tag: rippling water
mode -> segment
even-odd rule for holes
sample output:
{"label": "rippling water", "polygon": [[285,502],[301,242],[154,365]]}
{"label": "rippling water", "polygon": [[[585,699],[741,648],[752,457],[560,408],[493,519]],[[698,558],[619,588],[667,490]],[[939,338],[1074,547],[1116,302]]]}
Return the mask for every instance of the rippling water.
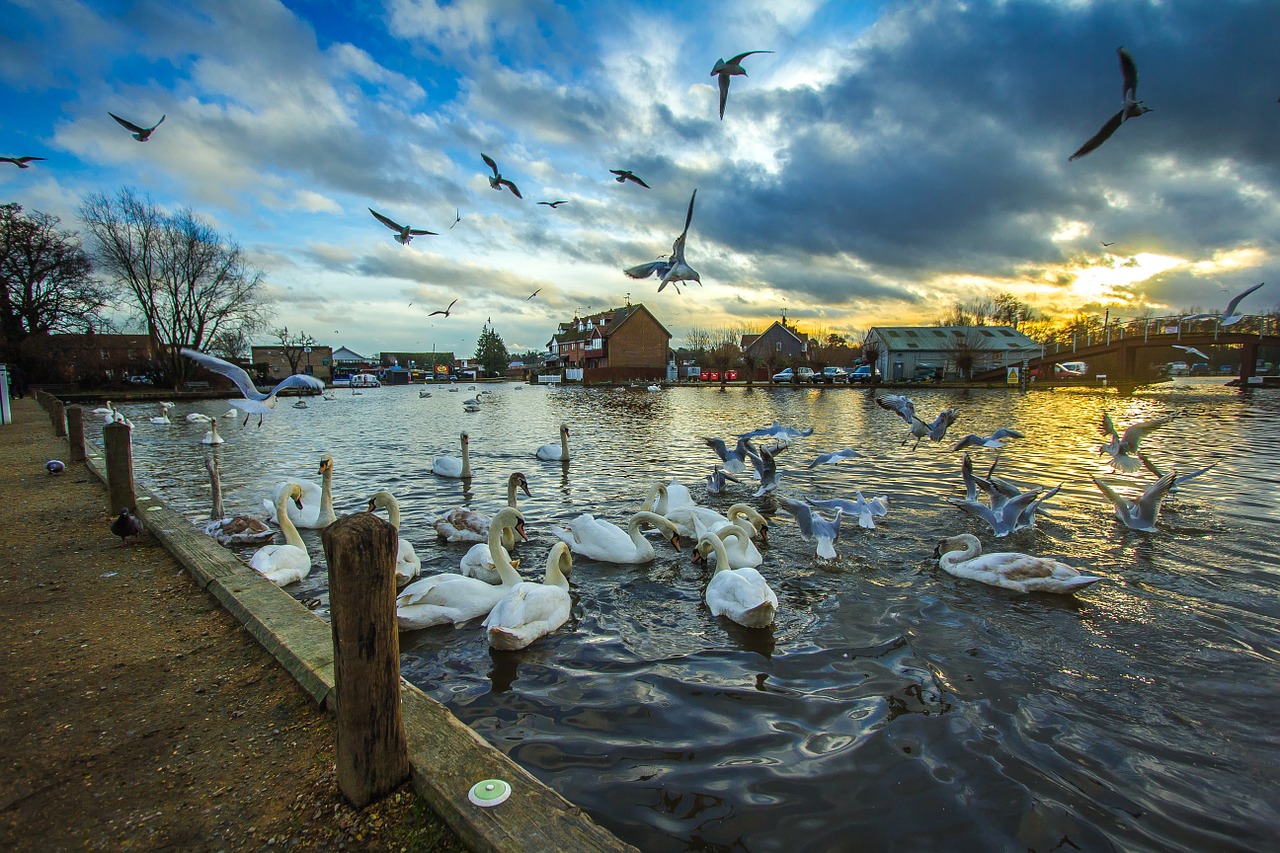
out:
{"label": "rippling water", "polygon": [[[1037,527],[1000,542],[945,501],[962,493],[958,458],[946,442],[904,449],[905,425],[861,388],[598,389],[497,386],[479,413],[463,413],[460,394],[389,387],[275,411],[260,430],[224,423],[220,461],[228,512],[254,511],[278,479],[313,474],[321,454],[333,454],[337,512],[359,511],[374,490],[389,488],[402,503],[404,536],[414,542],[427,572],[455,570],[466,545],[437,545],[426,518],[464,502],[491,513],[504,502],[507,475],[524,470],[534,496],[521,500],[531,541],[518,548],[528,574],[539,578],[555,524],[587,511],[622,522],[653,483],[678,478],[704,503],[723,510],[750,491],[710,498],[699,486],[715,459],[699,436],[731,437],[775,420],[816,430],[781,456],[782,494],[819,496],[888,495],[891,512],[873,532],[845,525],[836,565],[818,565],[787,514],[754,500],[772,518],[764,572],[781,599],[775,628],[755,632],[711,616],[701,598],[706,577],[688,556],[660,543],[653,564],[623,568],[580,559],[573,566],[574,616],[568,626],[524,652],[490,652],[478,624],[402,634],[403,672],[484,737],[624,839],[646,850],[793,850],[871,849],[1270,849],[1280,822],[1275,786],[1280,749],[1275,713],[1280,657],[1280,514],[1274,498],[1280,473],[1280,392],[1226,388],[1213,380],[1186,380],[1122,395],[1114,389],[1041,391],[909,389],[925,418],[950,405],[961,411],[953,436],[1013,425],[1028,435],[1005,448],[998,470],[1021,484],[1064,485]],[[1127,531],[1089,479],[1091,473],[1135,493],[1152,480],[1149,474],[1113,475],[1097,452],[1104,409],[1119,426],[1175,411],[1179,417],[1144,441],[1144,450],[1165,467],[1218,466],[1165,503],[1156,534]],[[930,557],[939,538],[966,531],[980,535],[986,549],[1059,556],[1106,578],[1075,598],[1025,596],[950,577]],[[141,407],[131,407],[139,478],[197,522],[209,513],[202,424],[151,425]],[[434,456],[459,454],[458,433],[472,437],[472,490],[428,473]],[[570,424],[573,460],[568,466],[533,459],[536,446],[556,441],[559,423]],[[816,454],[851,445],[865,456],[836,466],[804,467]],[[291,592],[324,600],[325,572],[318,570]],[[222,414],[227,405],[208,401],[176,410]],[[302,531],[318,564],[324,559],[317,531]]]}

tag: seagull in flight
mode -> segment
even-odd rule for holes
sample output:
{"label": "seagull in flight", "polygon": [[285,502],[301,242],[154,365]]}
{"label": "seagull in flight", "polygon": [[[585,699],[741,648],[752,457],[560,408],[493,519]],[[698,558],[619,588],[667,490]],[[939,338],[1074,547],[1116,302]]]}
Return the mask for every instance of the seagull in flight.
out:
{"label": "seagull in flight", "polygon": [[562,204],[567,203],[567,200],[558,200],[553,202],[545,201],[540,201],[536,204],[545,205],[550,207],[554,209],[555,208]]}
{"label": "seagull in flight", "polygon": [[1136,501],[1125,498],[1117,493],[1108,485],[1096,477],[1091,477],[1096,485],[1114,505],[1116,517],[1132,530],[1151,532],[1156,531],[1155,520],[1163,499],[1174,486],[1177,476],[1174,471],[1169,471],[1148,487]]}
{"label": "seagull in flight", "polygon": [[505,185],[518,198],[524,198],[514,183],[502,177],[494,160],[482,152],[481,155],[485,163],[490,167],[493,172],[493,176],[488,178],[491,188],[500,191]]}
{"label": "seagull in flight", "polygon": [[943,409],[931,424],[927,424],[915,414],[913,401],[903,395],[886,395],[882,397],[876,397],[876,402],[880,407],[898,414],[910,428],[909,437],[903,440],[903,445],[913,436],[917,439],[912,447],[914,451],[923,438],[928,437],[935,442],[941,440],[949,427],[958,417],[958,411],[953,408]]}
{"label": "seagull in flight", "polygon": [[370,213],[380,222],[393,231],[397,233],[394,239],[403,245],[408,245],[414,237],[426,235],[438,236],[437,232],[433,232],[423,229],[414,229],[407,225],[402,226],[389,218],[369,208]]}
{"label": "seagull in flight", "polygon": [[[692,280],[700,283],[700,275],[687,264],[684,257],[684,251],[687,234],[692,218],[697,189],[692,194],[687,213],[684,231],[678,236],[673,244],[672,253],[668,258],[623,269],[624,274],[631,278],[642,279],[656,274],[660,278],[659,293],[670,283]],[[680,294],[680,288],[676,286],[676,292]]]}
{"label": "seagull in flight", "polygon": [[154,125],[149,128],[144,128],[137,125],[114,114],[109,112],[109,115],[123,127],[132,132],[133,138],[140,142],[144,142],[148,141],[151,135],[165,119],[165,115]]}
{"label": "seagull in flight", "polygon": [[460,209],[456,209],[455,221],[448,227],[451,229],[457,224],[461,221]]}
{"label": "seagull in flight", "polygon": [[1122,108],[1109,119],[1096,134],[1067,159],[1073,161],[1090,153],[1106,141],[1120,126],[1126,120],[1140,116],[1152,110],[1136,99],[1137,74],[1135,62],[1128,51],[1121,47],[1117,49],[1123,78]]}
{"label": "seagull in flight", "polygon": [[1192,346],[1180,345],[1171,345],[1173,348],[1182,350],[1189,355],[1199,356],[1207,361],[1210,357],[1197,348]]}
{"label": "seagull in flight", "polygon": [[1147,434],[1168,423],[1173,419],[1173,415],[1156,418],[1130,425],[1122,433],[1118,432],[1108,413],[1104,411],[1102,427],[1104,433],[1111,436],[1110,440],[1099,448],[1099,453],[1109,453],[1113,458],[1113,469],[1130,473],[1142,466],[1137,456],[1140,443]]}
{"label": "seagull in flight", "polygon": [[458,300],[456,297],[444,310],[438,310],[430,312],[428,316],[442,315],[445,317],[449,317],[452,309]]}
{"label": "seagull in flight", "polygon": [[822,517],[813,505],[787,498],[782,498],[779,503],[795,520],[802,539],[814,542],[817,557],[827,561],[839,559],[833,543],[838,540],[843,509],[836,506],[833,520],[828,520]]}
{"label": "seagull in flight", "polygon": [[539,288],[536,290],[527,297],[526,297],[525,301],[529,301],[533,298],[540,292],[542,288]]}
{"label": "seagull in flight", "polygon": [[1024,438],[1025,436],[1017,430],[1001,427],[996,430],[989,436],[982,436],[972,433],[967,435],[952,447],[952,451],[958,451],[966,447],[973,446],[998,449],[1004,446],[1001,439],[1008,438]]}
{"label": "seagull in flight", "polygon": [[764,50],[756,50],[741,53],[733,57],[726,62],[723,58],[717,60],[709,76],[718,76],[719,94],[719,118],[723,118],[731,77],[736,75],[747,76],[746,70],[742,67],[741,62],[745,57],[755,54],[772,53],[774,51]]}
{"label": "seagull in flight", "polygon": [[631,181],[646,188],[650,188],[648,184],[629,170],[621,170],[611,169],[610,172],[618,177],[614,179],[620,183]]}
{"label": "seagull in flight", "polygon": [[818,455],[807,467],[812,468],[820,464],[837,463],[846,459],[862,456],[860,453],[852,448],[844,448],[839,450]]}
{"label": "seagull in flight", "polygon": [[180,348],[180,354],[191,359],[206,369],[231,379],[245,399],[233,401],[247,414],[241,427],[246,426],[253,412],[259,414],[258,427],[262,425],[263,416],[275,408],[278,393],[287,388],[297,388],[324,392],[324,383],[313,376],[302,374],[293,374],[275,385],[268,394],[260,393],[244,368],[194,349]]}
{"label": "seagull in flight", "polygon": [[30,156],[24,156],[20,157],[0,157],[0,162],[6,162],[11,163],[17,166],[21,169],[26,169],[30,168],[30,163],[36,161],[43,161],[47,158]]}
{"label": "seagull in flight", "polygon": [[1220,326],[1234,325],[1243,319],[1244,315],[1237,313],[1238,306],[1246,297],[1263,286],[1265,281],[1247,289],[1230,300],[1224,312],[1220,315],[1209,313],[1194,314],[1181,317],[1180,321],[1186,321],[1216,318]]}

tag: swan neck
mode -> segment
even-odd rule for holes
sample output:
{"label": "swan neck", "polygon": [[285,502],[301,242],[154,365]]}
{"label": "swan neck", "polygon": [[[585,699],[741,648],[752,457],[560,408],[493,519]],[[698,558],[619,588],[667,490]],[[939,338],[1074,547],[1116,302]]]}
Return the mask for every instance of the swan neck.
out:
{"label": "swan neck", "polygon": [[282,490],[276,501],[276,508],[277,520],[285,539],[286,544],[301,548],[305,551],[306,547],[295,525],[289,517],[287,510],[288,503],[291,499],[288,495],[286,490]]}
{"label": "swan neck", "polygon": [[510,525],[493,523],[490,527],[488,538],[488,544],[495,570],[499,574],[504,586],[510,586],[520,582],[520,577],[511,561],[508,553],[502,544],[502,536],[504,531],[510,529]]}
{"label": "swan neck", "polygon": [[[398,501],[392,496],[389,493],[384,500],[388,513],[389,523],[398,531],[400,528],[401,515]],[[328,494],[327,483],[326,485],[325,494]]]}
{"label": "swan neck", "polygon": [[[332,482],[332,465],[326,467],[322,475],[320,517],[322,518],[334,515],[331,490]],[[398,523],[392,522],[398,529]]]}
{"label": "swan neck", "polygon": [[712,534],[707,537],[711,542],[717,557],[716,567],[713,575],[730,569],[730,562],[727,550],[722,539],[717,535]]}
{"label": "swan neck", "polygon": [[461,478],[471,478],[471,470],[469,460],[469,441],[463,441],[461,445],[462,465]]}

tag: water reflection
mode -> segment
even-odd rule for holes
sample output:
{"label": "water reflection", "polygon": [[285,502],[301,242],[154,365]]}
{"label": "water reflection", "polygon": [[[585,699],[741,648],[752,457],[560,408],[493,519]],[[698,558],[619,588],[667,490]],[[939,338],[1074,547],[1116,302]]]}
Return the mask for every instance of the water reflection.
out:
{"label": "water reflection", "polygon": [[[490,652],[477,625],[402,634],[404,675],[453,709],[460,719],[642,850],[847,848],[851,831],[870,848],[1006,849],[1068,838],[1083,849],[1208,849],[1268,846],[1280,819],[1270,788],[1280,750],[1262,707],[1276,699],[1275,667],[1280,661],[1280,509],[1272,497],[1280,480],[1280,394],[1256,390],[1241,393],[1209,379],[1151,388],[1012,393],[1005,389],[910,388],[919,410],[960,409],[955,429],[982,433],[1007,425],[1027,434],[1001,452],[998,473],[1022,485],[1064,485],[1037,526],[999,541],[947,501],[963,494],[958,461],[946,443],[901,447],[903,425],[863,388],[631,389],[497,387],[478,413],[463,413],[457,394],[418,398],[415,389],[386,388],[275,412],[263,430],[228,428],[218,449],[199,445],[204,425],[145,423],[150,407],[130,407],[139,477],[196,522],[210,512],[206,453],[219,458],[227,512],[256,512],[276,481],[313,472],[320,455],[333,454],[336,512],[357,512],[378,488],[393,490],[425,571],[454,571],[466,547],[438,544],[426,519],[462,503],[490,514],[505,502],[506,478],[516,469],[528,475],[532,496],[521,501],[531,539],[516,549],[530,578],[539,575],[554,537],[548,529],[585,511],[618,522],[635,510],[649,484],[677,477],[720,513],[744,498],[766,511],[772,531],[761,569],[781,599],[777,624],[763,632],[711,617],[702,596],[708,575],[667,547],[648,565],[620,567],[574,560],[574,617],[566,627],[522,652]],[[779,457],[785,496],[888,495],[889,513],[873,531],[846,525],[835,565],[818,565],[787,514],[751,498],[749,482],[709,497],[698,486],[717,460],[700,437],[729,437],[776,421],[816,430]],[[1149,474],[1113,474],[1098,450],[1103,410],[1119,425],[1171,413],[1179,416],[1142,443],[1160,467],[1218,466],[1166,503],[1154,535],[1124,529],[1089,477],[1141,492]],[[985,548],[1052,555],[1106,577],[1076,599],[1022,595],[950,578],[929,557],[939,538],[962,532],[978,534]],[[455,453],[460,430],[470,433],[473,479],[465,484],[429,474],[433,457]],[[573,430],[568,466],[532,457],[563,421]],[[833,466],[804,467],[818,452],[855,445],[865,456]],[[289,591],[327,601],[323,570]],[[324,560],[317,531],[303,530],[314,560]],[[220,416],[225,403],[180,407]],[[976,469],[995,456],[980,450]]]}

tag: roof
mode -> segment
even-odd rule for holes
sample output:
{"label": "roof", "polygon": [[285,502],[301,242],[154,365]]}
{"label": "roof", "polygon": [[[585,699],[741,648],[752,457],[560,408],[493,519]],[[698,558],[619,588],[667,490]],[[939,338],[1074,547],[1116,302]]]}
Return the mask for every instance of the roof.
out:
{"label": "roof", "polygon": [[332,352],[332,360],[345,362],[350,361],[368,361],[365,357],[343,346]]}
{"label": "roof", "polygon": [[1023,351],[1039,351],[1040,345],[1022,333],[1009,326],[904,326],[900,327],[873,327],[867,334],[877,336],[890,350],[946,351],[954,348],[957,343],[967,343],[977,348],[990,352]]}
{"label": "roof", "polygon": [[565,343],[590,339],[598,335],[607,338],[613,334],[628,320],[642,312],[648,316],[663,332],[669,339],[673,336],[641,302],[574,318],[567,322],[561,322],[552,337],[552,342]]}

